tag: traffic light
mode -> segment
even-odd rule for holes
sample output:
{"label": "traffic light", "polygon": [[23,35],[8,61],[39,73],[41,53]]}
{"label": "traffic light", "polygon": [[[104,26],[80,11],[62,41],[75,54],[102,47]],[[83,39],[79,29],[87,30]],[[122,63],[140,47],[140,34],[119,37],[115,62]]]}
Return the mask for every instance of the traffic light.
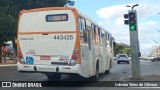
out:
{"label": "traffic light", "polygon": [[130,31],[133,31],[137,30],[137,20],[136,11],[134,10],[130,10],[128,15],[129,21],[129,27]]}
{"label": "traffic light", "polygon": [[124,20],[124,24],[129,25],[129,26],[130,31],[134,31],[137,30],[137,15],[136,10],[132,10],[128,11],[128,14],[124,14],[124,18],[129,20]]}
{"label": "traffic light", "polygon": [[[124,24],[128,25],[129,24],[129,20],[124,20]],[[128,18],[128,14],[124,14],[124,18],[127,19]]]}

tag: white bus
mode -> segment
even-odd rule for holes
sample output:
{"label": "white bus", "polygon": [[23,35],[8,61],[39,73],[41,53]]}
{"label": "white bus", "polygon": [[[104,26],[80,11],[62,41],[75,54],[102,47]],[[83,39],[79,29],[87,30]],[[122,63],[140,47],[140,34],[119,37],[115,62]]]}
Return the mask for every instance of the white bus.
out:
{"label": "white bus", "polygon": [[18,72],[44,73],[43,74],[47,75],[49,80],[57,79],[57,80],[61,78],[61,74],[76,74],[83,77],[87,78],[91,77],[95,80],[97,80],[99,76],[99,73],[105,73],[103,72],[109,73],[111,67],[111,63],[113,59],[113,45],[114,39],[110,33],[106,30],[101,27],[88,17],[80,12],[76,8],[62,7],[50,7],[46,8],[42,8],[27,10],[22,10],[19,15],[19,19],[17,37],[17,56],[18,54],[17,64]]}

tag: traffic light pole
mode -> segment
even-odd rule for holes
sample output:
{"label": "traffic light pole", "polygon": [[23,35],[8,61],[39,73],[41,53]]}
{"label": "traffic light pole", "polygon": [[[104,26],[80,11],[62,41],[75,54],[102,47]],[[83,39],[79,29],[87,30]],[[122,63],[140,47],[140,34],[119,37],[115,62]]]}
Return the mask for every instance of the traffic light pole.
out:
{"label": "traffic light pole", "polygon": [[[139,46],[138,31],[138,30],[137,15],[136,10],[130,10],[129,13],[131,12],[135,12],[136,26],[135,28],[137,29],[132,31],[131,29],[130,32],[130,39],[131,53],[131,60],[132,74],[132,78],[136,79],[140,79],[141,75],[140,67],[139,52],[140,51]],[[130,25],[129,28],[131,28]]]}

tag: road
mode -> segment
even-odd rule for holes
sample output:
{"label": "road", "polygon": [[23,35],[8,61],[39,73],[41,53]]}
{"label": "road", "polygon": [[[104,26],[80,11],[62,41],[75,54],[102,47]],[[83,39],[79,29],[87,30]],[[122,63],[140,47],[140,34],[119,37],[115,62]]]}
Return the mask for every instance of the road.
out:
{"label": "road", "polygon": [[[1,75],[0,80],[3,81],[47,81],[47,77],[45,75],[38,73],[21,73],[17,72],[17,67],[15,66],[11,66],[9,67],[2,67],[0,68],[0,72],[4,72],[2,73],[0,73],[0,77]],[[100,77],[99,81],[115,81],[127,76],[129,76],[131,74],[130,70],[131,72],[131,68],[130,64],[124,64],[126,63],[119,64],[117,65],[116,61],[113,61],[113,65],[111,70],[110,73],[111,74],[101,74]],[[71,76],[63,75],[62,77],[63,79],[61,80],[68,79],[66,80],[70,80],[73,79],[69,77]],[[63,78],[64,77],[66,78]]]}
{"label": "road", "polygon": [[[10,66],[12,67],[0,67],[0,81],[47,81],[47,77],[46,76],[42,74],[32,73],[21,73],[17,72],[17,68],[14,66]],[[131,64],[124,64],[126,63],[117,64],[116,61],[113,61],[113,66],[110,72],[110,74],[101,74],[100,77],[99,81],[118,81],[122,80],[122,79],[127,77],[131,77]],[[155,62],[145,61],[141,60],[141,71],[142,75],[160,75],[159,69],[160,63],[160,62]],[[121,90],[121,89],[124,90],[128,90],[128,88],[119,88],[113,87],[115,88],[107,87],[71,87],[66,88],[60,87],[62,88],[58,87],[54,87],[54,89],[62,90],[66,89],[71,90],[71,89],[76,90],[106,90],[106,89],[113,90],[118,90],[116,89]],[[63,75],[62,80],[64,79],[68,80],[73,79],[68,76]],[[42,89],[49,90],[52,88],[41,88],[40,90]],[[22,88],[14,88],[12,90],[14,89],[17,90]],[[131,90],[135,88],[130,88]],[[29,89],[33,89],[34,88],[31,88]],[[35,87],[34,89],[35,90]]]}

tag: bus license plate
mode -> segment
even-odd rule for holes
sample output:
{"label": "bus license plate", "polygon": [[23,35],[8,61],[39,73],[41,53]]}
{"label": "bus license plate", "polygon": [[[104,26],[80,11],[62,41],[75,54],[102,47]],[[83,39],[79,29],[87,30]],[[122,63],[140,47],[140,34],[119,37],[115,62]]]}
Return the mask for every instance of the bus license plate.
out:
{"label": "bus license plate", "polygon": [[40,60],[51,60],[51,57],[49,56],[40,56]]}

